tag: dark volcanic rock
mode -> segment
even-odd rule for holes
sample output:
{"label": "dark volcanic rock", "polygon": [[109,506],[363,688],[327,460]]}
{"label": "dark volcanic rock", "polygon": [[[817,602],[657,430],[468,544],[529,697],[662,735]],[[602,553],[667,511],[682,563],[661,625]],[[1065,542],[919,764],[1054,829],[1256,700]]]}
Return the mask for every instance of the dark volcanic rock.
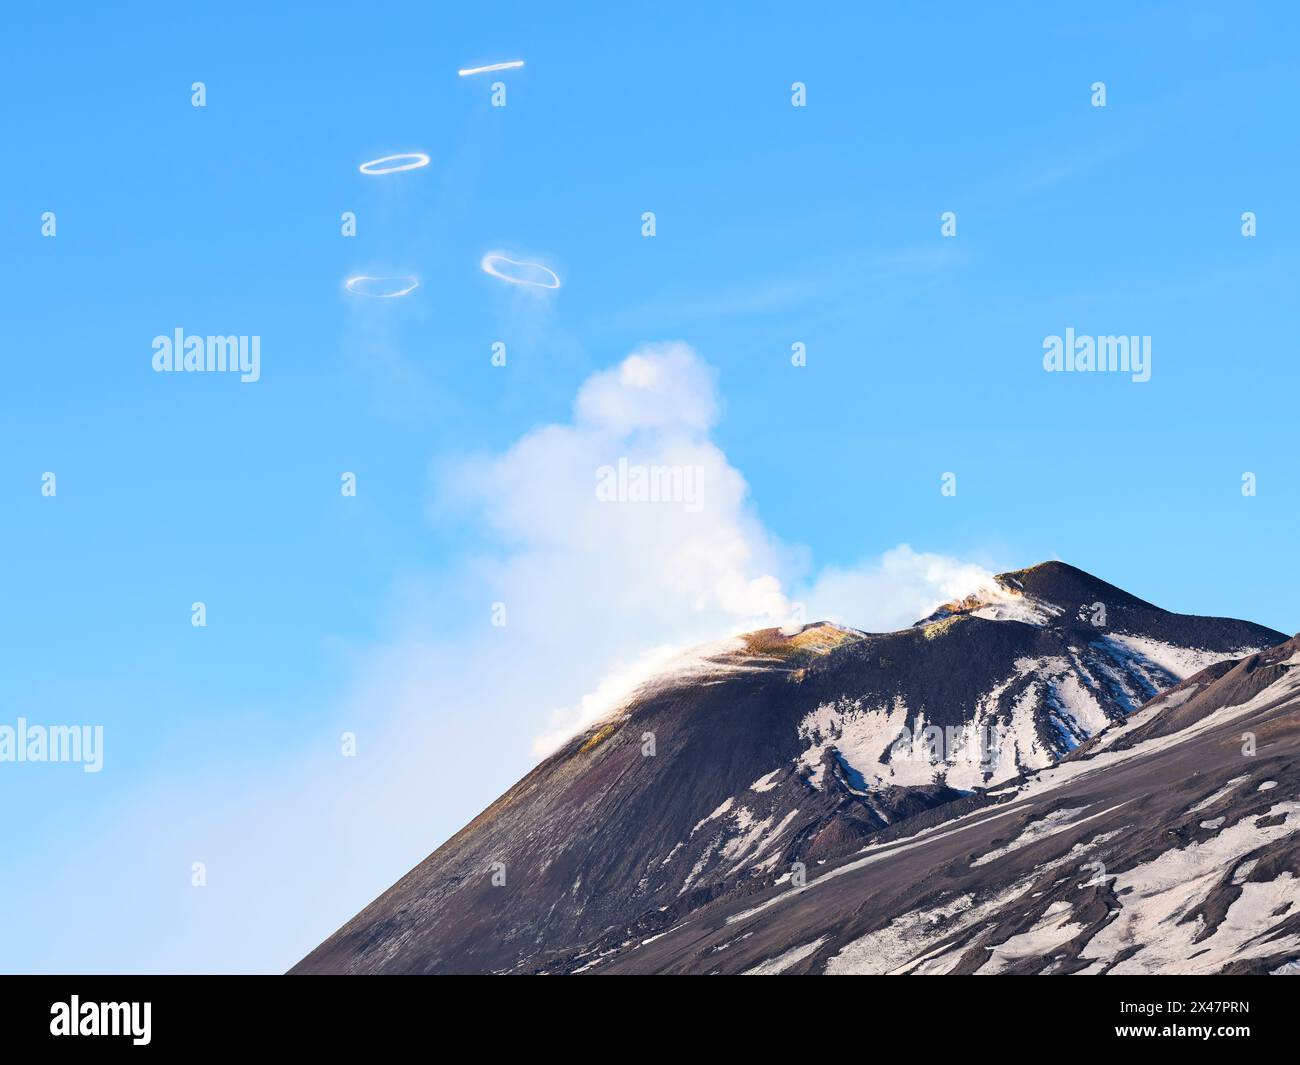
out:
{"label": "dark volcanic rock", "polygon": [[[769,629],[699,652],[640,690],[623,708],[566,744],[295,967],[296,972],[452,972],[601,970],[640,948],[668,968],[708,967],[651,949],[677,925],[741,904],[799,876],[813,880],[862,850],[994,803],[985,790],[1054,764],[1104,728],[1204,667],[1277,643],[1284,635],[1249,623],[1169,614],[1067,565],[1051,563],[999,577],[998,584],[900,632],[874,635],[819,623],[790,636]],[[1218,666],[1224,680],[1244,691],[1266,677],[1233,679],[1241,666]],[[916,867],[912,893],[932,882],[935,870]],[[861,899],[836,918],[848,923]]]}
{"label": "dark volcanic rock", "polygon": [[1300,963],[1300,642],[1298,638],[1230,666],[1209,668],[1141,709],[1129,724],[1111,727],[1060,765],[1023,776],[936,823],[934,814],[902,823],[890,839],[820,868],[801,891],[782,884],[701,911],[661,938],[605,956],[597,972],[1066,973],[1269,973]]}

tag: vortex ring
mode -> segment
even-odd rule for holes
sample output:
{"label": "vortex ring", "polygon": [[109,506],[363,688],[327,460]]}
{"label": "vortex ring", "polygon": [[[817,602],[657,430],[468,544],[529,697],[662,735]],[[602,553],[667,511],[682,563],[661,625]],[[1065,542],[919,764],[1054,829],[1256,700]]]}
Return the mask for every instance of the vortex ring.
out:
{"label": "vortex ring", "polygon": [[[428,165],[431,159],[428,154],[417,152],[413,153],[400,153],[383,157],[362,163],[358,169],[364,174],[375,176],[402,172],[421,168]],[[401,160],[408,160],[397,165],[383,166],[383,164],[394,164]]]}
{"label": "vortex ring", "polygon": [[[558,289],[561,285],[560,279],[552,270],[541,264],[516,261],[497,253],[488,253],[481,261],[481,268],[490,275],[513,284],[548,289]],[[532,280],[523,276],[513,276],[509,271],[503,272],[499,267],[503,264],[509,267],[516,267],[537,271],[549,278],[549,282],[545,280]]]}
{"label": "vortex ring", "polygon": [[[393,277],[381,277],[366,275],[357,275],[346,279],[345,286],[350,293],[370,298],[398,298],[406,295],[419,286],[419,279],[412,275]],[[363,287],[356,287],[367,282],[383,282],[398,285],[391,291],[368,291]]]}

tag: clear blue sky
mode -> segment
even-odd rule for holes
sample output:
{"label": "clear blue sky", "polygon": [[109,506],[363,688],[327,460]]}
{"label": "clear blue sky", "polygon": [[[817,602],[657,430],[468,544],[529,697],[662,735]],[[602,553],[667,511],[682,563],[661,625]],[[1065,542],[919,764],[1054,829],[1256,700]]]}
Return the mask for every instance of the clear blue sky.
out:
{"label": "clear blue sky", "polygon": [[[0,396],[0,494],[5,562],[0,590],[1,721],[102,722],[108,741],[105,772],[0,764],[0,909],[26,913],[0,943],[0,968],[281,968],[527,768],[526,737],[472,780],[451,786],[381,863],[356,874],[323,915],[258,914],[285,934],[218,949],[240,914],[189,888],[191,845],[154,854],[149,837],[185,837],[175,819],[195,794],[249,793],[336,736],[363,649],[382,648],[414,613],[430,642],[464,629],[463,567],[484,545],[483,528],[442,508],[434,470],[466,453],[499,454],[537,425],[565,421],[581,383],[648,341],[683,340],[716,370],[722,411],[712,438],[746,479],[765,528],[819,565],[849,565],[897,544],[1014,567],[1058,556],[1171,609],[1245,617],[1292,632],[1298,628],[1295,312],[1300,246],[1294,6],[1287,4],[1004,4],[994,14],[935,4],[384,5],[85,5],[75,13],[11,5],[0,33],[5,374]],[[261,381],[151,372],[151,339],[181,326],[188,332],[261,336]],[[1151,335],[1152,381],[1043,373],[1042,340],[1065,331]],[[564,279],[559,293],[523,308],[477,267],[483,253],[500,247],[539,257]],[[341,284],[352,273],[416,273],[423,284],[407,298],[360,310]],[[428,151],[430,167],[384,180],[358,174],[359,162],[396,151]],[[457,78],[458,67],[516,58],[506,108],[489,106],[490,77]],[[486,752],[483,721],[470,715],[454,727]],[[141,844],[92,847],[127,824]],[[358,498],[338,494],[343,470],[358,472]],[[488,365],[494,340],[508,342],[508,368]],[[942,471],[960,476],[956,499],[938,493]],[[208,603],[208,628],[190,626],[192,601]],[[957,212],[958,237],[940,237],[941,212]],[[357,213],[358,236],[340,236],[340,212]],[[1258,214],[1258,237],[1240,235],[1242,211]],[[41,497],[42,472],[57,472],[58,497]],[[790,106],[793,81],[807,83],[807,107]],[[1106,82],[1107,107],[1090,106],[1092,82]],[[641,237],[641,212],[656,212],[657,236]],[[191,107],[191,82],[206,83],[207,107]],[[808,366],[790,367],[794,341],[807,344]],[[1241,496],[1242,472],[1258,475],[1258,496]],[[40,235],[44,211],[57,212],[57,237]],[[339,847],[340,869],[372,860]]]}

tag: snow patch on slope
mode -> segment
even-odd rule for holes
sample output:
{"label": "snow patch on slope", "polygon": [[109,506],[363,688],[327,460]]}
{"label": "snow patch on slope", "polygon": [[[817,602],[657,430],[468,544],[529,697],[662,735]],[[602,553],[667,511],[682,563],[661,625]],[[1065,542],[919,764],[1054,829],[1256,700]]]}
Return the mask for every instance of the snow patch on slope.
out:
{"label": "snow patch on slope", "polygon": [[1111,634],[1105,637],[1105,641],[1120,648],[1132,657],[1151,663],[1180,681],[1211,665],[1228,660],[1238,659],[1264,649],[1259,647],[1246,647],[1224,652],[1182,647],[1146,637],[1124,634]]}
{"label": "snow patch on slope", "polygon": [[1300,935],[1265,937],[1264,932],[1287,919],[1300,905],[1297,880],[1287,871],[1270,883],[1241,883],[1241,892],[1211,936],[1204,938],[1205,919],[1188,920],[1222,879],[1224,870],[1250,852],[1300,831],[1300,801],[1275,804],[1266,816],[1284,816],[1280,824],[1260,829],[1252,818],[1241,821],[1207,841],[1168,851],[1135,868],[1107,876],[1122,907],[1119,915],[1089,940],[1079,957],[1095,962],[1086,972],[1098,972],[1126,950],[1132,953],[1108,971],[1118,974],[1171,973],[1216,973],[1226,962],[1276,954],[1283,950],[1300,949]]}
{"label": "snow patch on slope", "polygon": [[744,971],[741,975],[779,975],[799,962],[812,955],[826,942],[828,937],[822,937],[810,943],[794,947],[775,958]]}
{"label": "snow patch on slope", "polygon": [[1050,813],[1036,821],[1030,822],[1016,839],[983,855],[971,863],[972,869],[992,862],[1008,854],[1053,835],[1070,827],[1077,822],[1087,806],[1072,808],[1064,808]]}
{"label": "snow patch on slope", "polygon": [[1012,936],[1000,944],[986,948],[991,952],[989,960],[977,971],[977,975],[991,975],[1003,972],[1016,961],[1031,957],[1041,957],[1073,940],[1085,927],[1069,920],[1073,907],[1067,902],[1052,903],[1036,924],[1025,932]]}

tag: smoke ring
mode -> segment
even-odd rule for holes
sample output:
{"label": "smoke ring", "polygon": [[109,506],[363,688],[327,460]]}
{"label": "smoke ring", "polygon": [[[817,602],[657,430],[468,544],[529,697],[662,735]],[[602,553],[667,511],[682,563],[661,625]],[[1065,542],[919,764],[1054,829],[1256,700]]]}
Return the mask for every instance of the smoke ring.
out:
{"label": "smoke ring", "polygon": [[[419,286],[419,279],[412,275],[389,277],[382,277],[367,275],[357,275],[346,279],[345,287],[350,293],[369,298],[399,298],[408,294]],[[392,291],[369,291],[366,284],[370,282],[380,282],[389,286]]]}
{"label": "smoke ring", "polygon": [[[556,273],[542,264],[516,261],[497,253],[488,253],[481,261],[481,268],[490,275],[512,284],[549,289],[557,289],[561,287],[561,282]],[[536,280],[524,275],[526,271],[537,271],[542,280]],[[511,271],[511,267],[520,269]],[[507,267],[503,272],[502,266]]]}
{"label": "smoke ring", "polygon": [[[362,163],[359,167],[361,173],[373,176],[384,175],[418,169],[428,165],[430,161],[430,156],[424,153],[414,152],[412,153],[399,153],[379,158]],[[383,164],[398,164],[384,167]],[[408,162],[397,163],[403,159]]]}
{"label": "smoke ring", "polygon": [[463,77],[486,73],[522,68],[525,64],[523,60],[516,60],[490,64],[472,68],[458,69],[458,75]]}

